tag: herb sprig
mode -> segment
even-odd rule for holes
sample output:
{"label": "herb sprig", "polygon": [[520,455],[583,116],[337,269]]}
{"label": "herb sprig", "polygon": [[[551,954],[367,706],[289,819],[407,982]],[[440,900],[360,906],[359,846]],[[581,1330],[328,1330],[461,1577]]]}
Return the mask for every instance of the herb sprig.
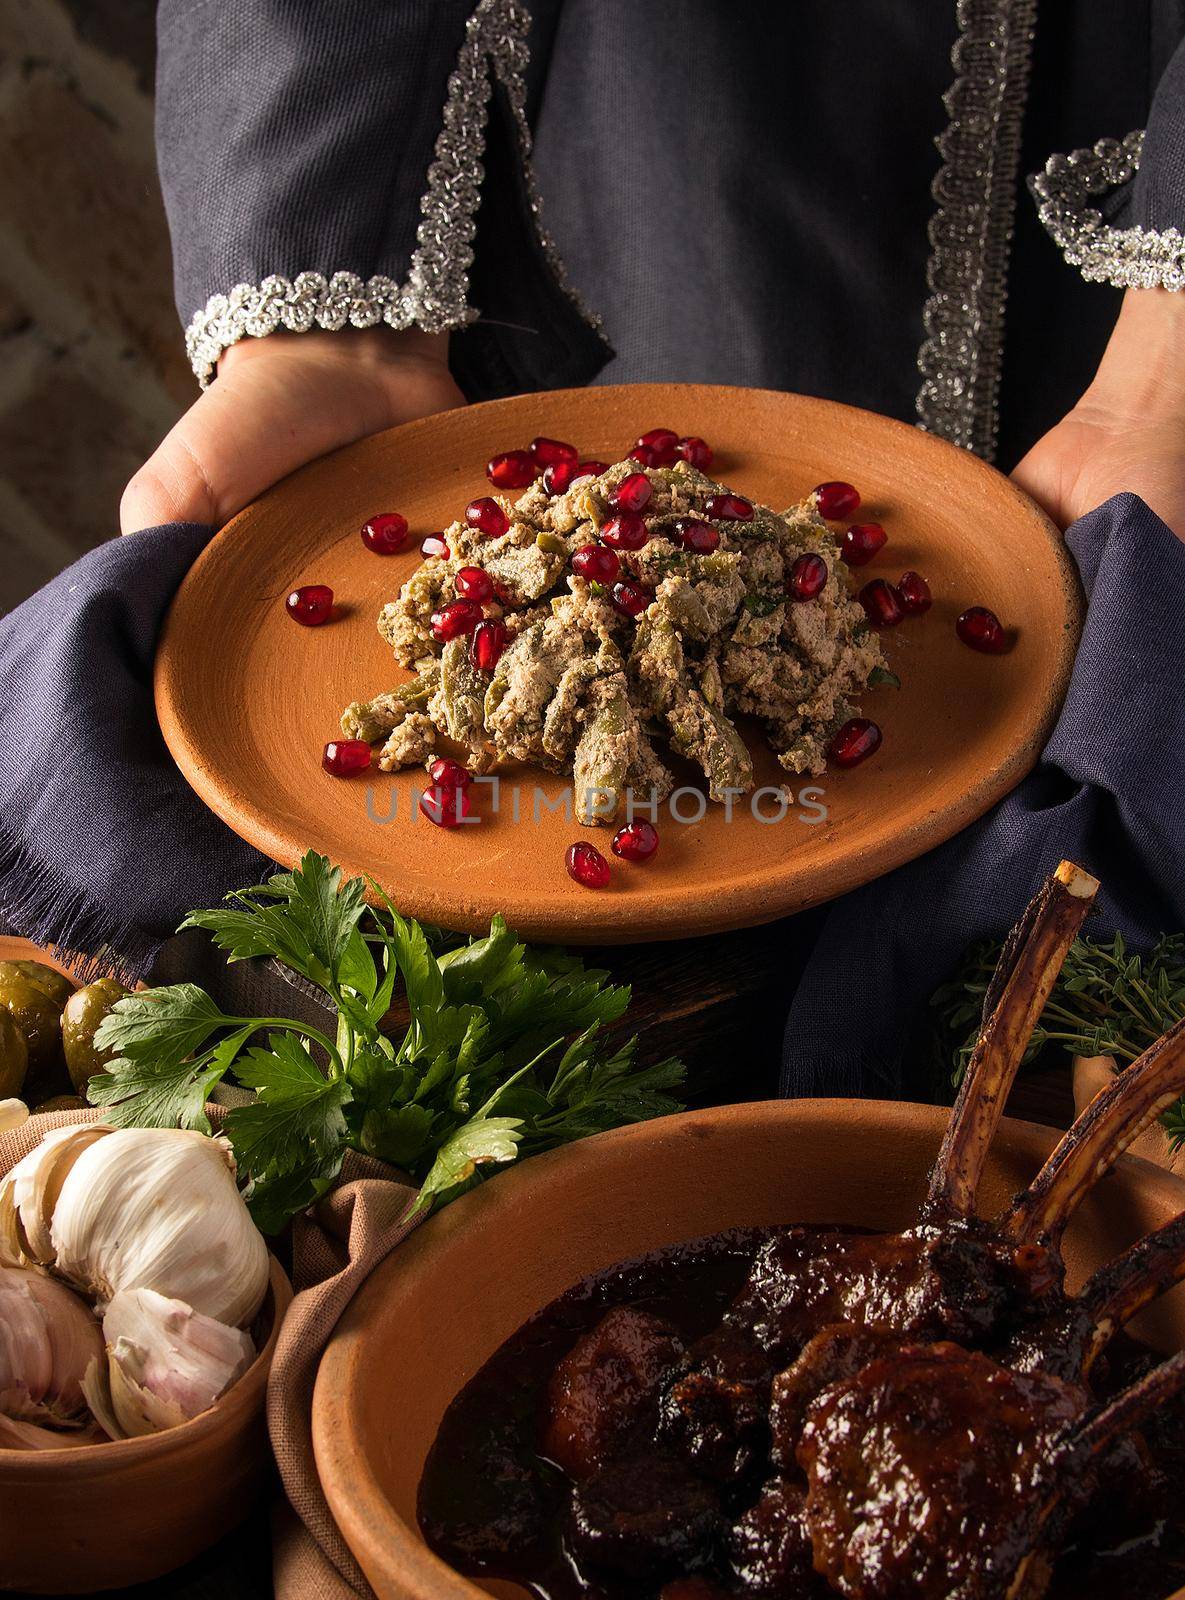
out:
{"label": "herb sprig", "polygon": [[[227,1076],[256,1093],[251,1103],[230,1110],[225,1120],[255,1221],[271,1233],[333,1185],[348,1147],[406,1169],[420,1183],[419,1210],[443,1204],[508,1162],[593,1133],[682,1109],[671,1093],[684,1079],[683,1064],[672,1058],[644,1068],[635,1063],[635,1039],[610,1049],[600,1031],[627,1011],[631,991],[562,952],[529,949],[495,916],[488,935],[439,953],[439,934],[401,916],[376,884],[377,908],[366,905],[364,880],[348,879],[324,857],[310,851],[297,869],[228,896],[224,906],[191,913],[181,926],[206,929],[228,961],[273,956],[325,992],[337,1016],[332,1033],[289,1018],[230,1016],[196,984],[154,988],[121,1000],[96,1032],[96,1046],[116,1052],[107,1072],[90,1080],[89,1097],[116,1125],[210,1127],[204,1107],[212,1089]],[[410,1020],[399,1041],[381,1030],[400,981]]]}
{"label": "herb sprig", "polygon": [[[1031,1063],[1048,1045],[1059,1045],[1075,1056],[1113,1055],[1121,1066],[1129,1064],[1185,1015],[1185,934],[1162,935],[1145,956],[1130,952],[1120,934],[1107,943],[1080,934],[1072,946],[1021,1064]],[[951,1081],[956,1087],[961,1081],[978,1035],[984,998],[1002,945],[987,940],[972,947],[956,975],[934,992],[931,1003],[950,1054]],[[1185,1103],[1183,1099],[1170,1108],[1161,1119],[1175,1146],[1185,1141]]]}

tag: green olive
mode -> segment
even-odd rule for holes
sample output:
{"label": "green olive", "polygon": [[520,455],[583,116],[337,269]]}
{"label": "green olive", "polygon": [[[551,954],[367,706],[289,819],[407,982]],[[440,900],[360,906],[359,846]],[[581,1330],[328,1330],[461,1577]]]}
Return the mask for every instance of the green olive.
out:
{"label": "green olive", "polygon": [[6,1010],[0,1010],[0,1099],[17,1097],[24,1086],[28,1064],[28,1048],[24,1034]]}
{"label": "green olive", "polygon": [[0,1005],[23,1034],[28,1048],[28,1070],[35,1074],[51,1073],[61,1062],[61,1037],[59,1023],[63,1002],[51,998],[50,994],[27,974],[15,968],[13,963],[1,963],[6,970],[0,972]]}
{"label": "green olive", "polygon": [[0,961],[0,983],[8,976],[20,975],[28,979],[47,994],[61,1007],[69,997],[74,991],[76,986],[70,977],[45,963],[27,959]]}
{"label": "green olive", "polygon": [[119,1000],[130,992],[111,978],[103,978],[76,990],[67,1001],[61,1016],[61,1033],[67,1068],[73,1085],[79,1093],[83,1093],[90,1078],[104,1069],[112,1057],[112,1052],[96,1050],[93,1037],[100,1024]]}

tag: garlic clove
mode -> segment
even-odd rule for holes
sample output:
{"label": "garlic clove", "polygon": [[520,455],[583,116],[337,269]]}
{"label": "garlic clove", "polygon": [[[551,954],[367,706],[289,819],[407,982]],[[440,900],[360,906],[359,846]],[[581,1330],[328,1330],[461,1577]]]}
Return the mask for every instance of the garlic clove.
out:
{"label": "garlic clove", "polygon": [[89,1307],[64,1285],[30,1269],[1,1268],[0,1273],[0,1412],[8,1417],[69,1427],[79,1425],[85,1411],[81,1380],[89,1364],[103,1352],[103,1335]]}
{"label": "garlic clove", "polygon": [[30,1114],[27,1104],[19,1098],[0,1099],[0,1134],[12,1131],[19,1128],[27,1121]]}
{"label": "garlic clove", "polygon": [[107,1125],[97,1123],[51,1130],[35,1148],[11,1168],[0,1187],[0,1262],[11,1265],[34,1261],[47,1266],[54,1263],[54,1250],[51,1234],[51,1218],[63,1185],[81,1153],[114,1130]]}
{"label": "garlic clove", "polygon": [[109,1354],[109,1383],[113,1413],[125,1437],[138,1437],[176,1427],[189,1419],[177,1403],[163,1399],[138,1383],[125,1368],[123,1362],[128,1353],[118,1345]]}
{"label": "garlic clove", "polygon": [[257,1313],[268,1289],[268,1251],[236,1186],[234,1161],[227,1141],[190,1130],[135,1128],[116,1130],[85,1148],[73,1162],[53,1208],[51,1239],[58,1272],[106,1305],[119,1290],[144,1287],[186,1303],[199,1313],[231,1326],[247,1325]]}
{"label": "garlic clove", "polygon": [[165,1407],[175,1407],[186,1420],[208,1409],[252,1363],[256,1353],[248,1334],[194,1311],[189,1305],[145,1288],[122,1291],[112,1299],[102,1321],[109,1352],[113,1398],[117,1388],[117,1373]]}

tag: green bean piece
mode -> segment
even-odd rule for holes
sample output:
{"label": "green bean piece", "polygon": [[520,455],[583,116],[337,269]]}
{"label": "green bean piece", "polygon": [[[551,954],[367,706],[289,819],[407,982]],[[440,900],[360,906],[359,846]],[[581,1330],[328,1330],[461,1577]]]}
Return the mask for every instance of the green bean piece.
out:
{"label": "green bean piece", "polygon": [[466,635],[449,641],[445,646],[441,659],[440,700],[445,733],[451,738],[468,745],[478,743],[484,730],[484,703],[487,687],[485,680],[472,665],[470,655],[470,641]]}
{"label": "green bean piece", "polygon": [[584,825],[612,822],[619,809],[632,755],[632,742],[629,737],[632,715],[623,679],[605,681],[605,700],[587,723],[576,748],[573,770],[577,819]]}

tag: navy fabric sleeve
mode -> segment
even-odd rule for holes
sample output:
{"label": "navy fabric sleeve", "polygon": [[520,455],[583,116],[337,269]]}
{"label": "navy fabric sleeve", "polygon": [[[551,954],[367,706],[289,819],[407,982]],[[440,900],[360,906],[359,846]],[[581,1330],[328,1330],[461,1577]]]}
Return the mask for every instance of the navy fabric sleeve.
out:
{"label": "navy fabric sleeve", "polygon": [[786,1031],[782,1088],[787,1096],[836,1095],[887,1097],[918,1092],[918,1063],[907,1055],[907,1045],[921,1036],[929,998],[973,941],[1005,934],[1059,859],[1070,858],[1100,878],[1102,885],[1091,929],[1106,937],[1118,930],[1137,948],[1146,948],[1161,933],[1185,929],[1185,699],[1181,692],[1181,617],[1185,607],[1185,547],[1137,497],[1124,493],[1078,521],[1066,535],[1090,602],[1066,702],[1036,770],[986,817],[931,853],[836,903],[830,910],[791,1007]]}
{"label": "navy fabric sleeve", "polygon": [[172,238],[178,311],[184,324],[214,295],[277,273],[353,271],[364,279],[379,272],[401,281],[406,275],[447,90],[473,0],[163,0],[158,10],[157,157]]}
{"label": "navy fabric sleeve", "polygon": [[1133,184],[1129,211],[1119,219],[1127,225],[1137,225],[1156,232],[1173,228],[1185,232],[1185,43],[1184,39],[1179,45],[1158,84],[1148,119],[1140,167]]}

